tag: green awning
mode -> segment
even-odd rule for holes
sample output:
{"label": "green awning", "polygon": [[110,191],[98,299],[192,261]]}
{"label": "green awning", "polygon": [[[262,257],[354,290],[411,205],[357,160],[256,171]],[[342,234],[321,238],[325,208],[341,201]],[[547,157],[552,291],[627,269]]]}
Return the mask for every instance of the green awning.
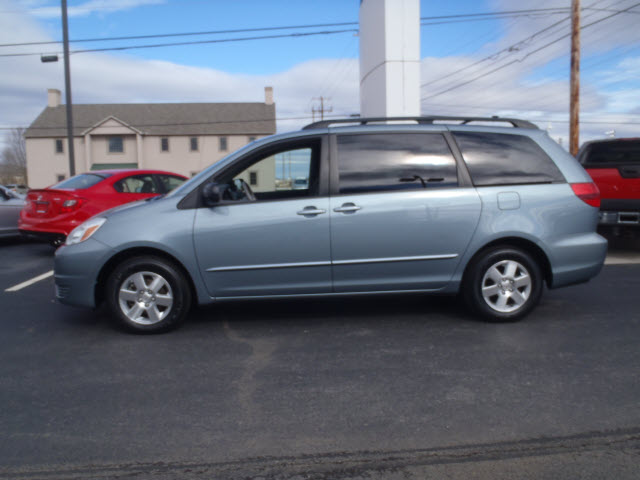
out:
{"label": "green awning", "polygon": [[138,169],[138,163],[99,163],[92,165],[91,171],[98,170],[121,169]]}

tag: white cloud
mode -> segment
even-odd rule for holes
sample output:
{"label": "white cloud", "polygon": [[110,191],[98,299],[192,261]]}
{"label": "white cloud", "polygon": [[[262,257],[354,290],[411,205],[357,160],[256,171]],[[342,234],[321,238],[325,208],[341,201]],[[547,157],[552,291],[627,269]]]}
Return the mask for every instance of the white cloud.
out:
{"label": "white cloud", "polygon": [[[72,6],[68,6],[67,12],[69,17],[73,17],[86,16],[97,13],[112,13],[118,11],[131,9],[143,6],[161,4],[166,3],[166,0],[90,0],[84,3]],[[58,18],[62,14],[59,5],[51,6],[43,5],[42,2],[29,2],[33,4],[28,8],[29,13],[37,17],[44,18]]]}

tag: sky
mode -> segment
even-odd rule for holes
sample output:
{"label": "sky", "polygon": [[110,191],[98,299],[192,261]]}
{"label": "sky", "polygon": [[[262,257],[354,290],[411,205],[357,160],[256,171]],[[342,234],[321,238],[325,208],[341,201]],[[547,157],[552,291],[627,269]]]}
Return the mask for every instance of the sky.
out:
{"label": "sky", "polygon": [[[343,116],[359,113],[359,39],[357,35],[359,0],[68,0],[71,51],[184,42],[208,41],[200,44],[75,53],[70,56],[73,103],[219,102],[263,102],[265,85],[274,86],[278,131],[297,129],[312,120],[311,109],[320,107],[317,98],[324,97],[332,115]],[[569,95],[569,0],[455,0],[448,2],[421,0],[421,106],[423,115],[507,115],[530,119],[567,147]],[[581,141],[610,136],[637,136],[640,125],[640,4],[632,0],[582,0],[581,113]],[[46,106],[48,88],[64,89],[63,63],[41,63],[40,54],[61,52],[62,44],[15,45],[34,42],[56,42],[62,39],[60,0],[0,0],[0,129],[29,125]],[[89,39],[222,31],[226,33],[101,41]],[[277,37],[238,41],[233,39],[262,36]],[[535,12],[504,13],[531,9]],[[27,53],[33,56],[6,56]]]}

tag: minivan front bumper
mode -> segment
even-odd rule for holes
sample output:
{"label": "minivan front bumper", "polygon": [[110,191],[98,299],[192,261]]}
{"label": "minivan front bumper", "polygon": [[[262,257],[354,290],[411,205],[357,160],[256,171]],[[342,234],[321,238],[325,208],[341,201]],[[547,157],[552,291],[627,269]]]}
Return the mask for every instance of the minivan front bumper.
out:
{"label": "minivan front bumper", "polygon": [[83,242],[69,246],[64,245],[56,250],[54,264],[54,276],[56,292],[56,299],[63,304],[92,308],[96,306],[95,289],[100,271],[102,267],[112,255],[113,249],[94,239],[90,238]]}

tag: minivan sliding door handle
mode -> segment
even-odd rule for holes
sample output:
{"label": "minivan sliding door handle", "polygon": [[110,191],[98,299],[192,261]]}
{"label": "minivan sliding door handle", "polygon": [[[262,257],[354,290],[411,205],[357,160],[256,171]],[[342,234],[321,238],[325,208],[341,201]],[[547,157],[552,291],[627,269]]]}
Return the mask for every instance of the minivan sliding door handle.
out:
{"label": "minivan sliding door handle", "polygon": [[341,207],[337,207],[333,209],[334,212],[349,213],[353,213],[363,208],[352,203],[350,202],[348,203],[344,203]]}

